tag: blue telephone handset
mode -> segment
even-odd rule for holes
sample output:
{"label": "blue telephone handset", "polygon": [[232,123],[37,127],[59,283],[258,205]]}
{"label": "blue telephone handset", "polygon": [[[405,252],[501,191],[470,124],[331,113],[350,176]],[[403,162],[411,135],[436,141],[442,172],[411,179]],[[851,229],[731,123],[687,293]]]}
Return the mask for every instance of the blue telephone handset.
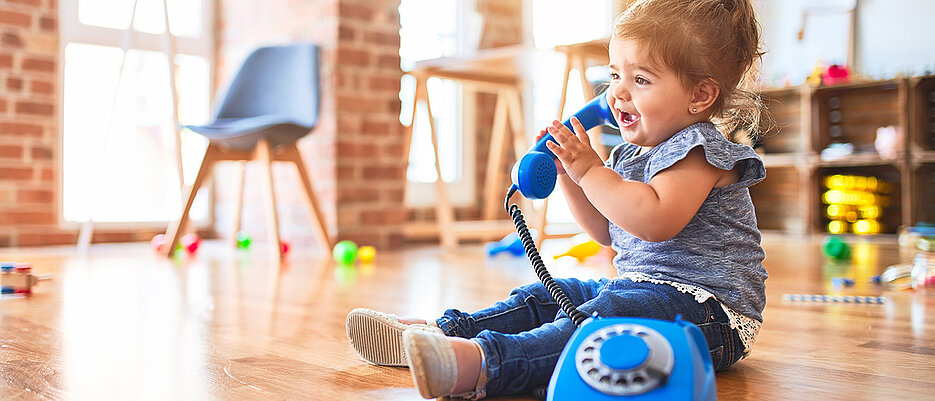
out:
{"label": "blue telephone handset", "polygon": [[[527,199],[545,199],[553,190],[555,185],[557,172],[554,163],[555,155],[546,145],[547,141],[557,142],[550,134],[546,134],[515,164],[511,172],[513,184]],[[579,120],[586,130],[601,125],[609,125],[617,128],[617,123],[607,102],[606,92],[591,100],[581,109],[573,115]],[[570,129],[573,129],[569,118],[562,123]]]}

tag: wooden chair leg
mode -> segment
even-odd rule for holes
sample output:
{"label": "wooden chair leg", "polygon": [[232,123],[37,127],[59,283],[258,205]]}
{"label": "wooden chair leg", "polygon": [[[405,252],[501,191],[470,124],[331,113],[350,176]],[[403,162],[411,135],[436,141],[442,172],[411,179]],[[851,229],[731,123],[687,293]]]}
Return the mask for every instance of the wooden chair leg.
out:
{"label": "wooden chair leg", "polygon": [[180,218],[176,221],[170,223],[165,234],[166,238],[166,246],[160,251],[163,255],[171,257],[177,245],[178,245],[182,230],[187,223],[191,207],[200,187],[203,185],[207,177],[211,175],[215,163],[220,151],[214,145],[209,144],[198,172],[185,202]]}
{"label": "wooden chair leg", "polygon": [[242,213],[244,190],[245,171],[246,163],[238,160],[235,173],[235,184],[234,203],[232,209],[232,221],[229,238],[232,244],[236,247],[237,245],[237,234],[239,233],[241,226]]}
{"label": "wooden chair leg", "polygon": [[267,228],[269,239],[270,254],[278,261],[282,256],[282,249],[280,243],[280,238],[278,228],[278,222],[272,173],[272,164],[273,156],[268,142],[265,138],[259,140],[256,150],[256,159],[261,163],[263,187],[261,191],[265,194]]}
{"label": "wooden chair leg", "polygon": [[282,158],[292,161],[295,165],[298,171],[303,187],[305,191],[307,204],[310,216],[315,220],[313,224],[317,231],[320,244],[321,244],[327,253],[334,245],[326,227],[324,216],[318,204],[317,198],[303,160],[296,145],[293,144],[285,150]]}

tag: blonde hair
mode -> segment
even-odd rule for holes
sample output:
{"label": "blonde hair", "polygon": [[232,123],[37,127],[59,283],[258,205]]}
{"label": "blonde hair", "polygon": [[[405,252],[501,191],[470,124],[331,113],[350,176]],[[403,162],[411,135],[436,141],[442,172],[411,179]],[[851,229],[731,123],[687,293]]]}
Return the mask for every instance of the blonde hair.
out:
{"label": "blonde hair", "polygon": [[739,130],[753,134],[757,132],[762,106],[759,96],[751,91],[763,53],[760,44],[760,27],[750,0],[635,0],[616,19],[614,25],[614,38],[634,41],[657,62],[675,71],[686,88],[691,88],[699,82],[709,80],[719,88],[720,94],[711,107],[712,120],[727,137],[733,137]]}

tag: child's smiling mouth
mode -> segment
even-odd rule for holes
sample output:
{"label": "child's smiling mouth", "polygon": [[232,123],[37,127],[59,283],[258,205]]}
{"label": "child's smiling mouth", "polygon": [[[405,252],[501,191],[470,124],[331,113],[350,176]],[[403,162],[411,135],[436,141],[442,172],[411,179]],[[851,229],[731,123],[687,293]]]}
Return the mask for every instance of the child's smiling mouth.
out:
{"label": "child's smiling mouth", "polygon": [[640,120],[640,116],[632,114],[622,110],[619,110],[619,122],[622,128],[627,128],[635,124]]}

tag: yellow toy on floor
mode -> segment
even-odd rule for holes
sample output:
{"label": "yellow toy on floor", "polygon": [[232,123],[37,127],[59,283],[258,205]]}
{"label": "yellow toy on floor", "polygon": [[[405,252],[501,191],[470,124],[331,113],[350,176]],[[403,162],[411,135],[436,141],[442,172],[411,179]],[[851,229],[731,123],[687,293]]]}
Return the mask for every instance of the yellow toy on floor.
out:
{"label": "yellow toy on floor", "polygon": [[579,263],[582,262],[589,257],[596,255],[601,249],[601,245],[591,239],[585,234],[580,234],[572,238],[571,243],[573,244],[563,254],[556,255],[552,258],[557,259],[566,256],[570,256],[576,258]]}

